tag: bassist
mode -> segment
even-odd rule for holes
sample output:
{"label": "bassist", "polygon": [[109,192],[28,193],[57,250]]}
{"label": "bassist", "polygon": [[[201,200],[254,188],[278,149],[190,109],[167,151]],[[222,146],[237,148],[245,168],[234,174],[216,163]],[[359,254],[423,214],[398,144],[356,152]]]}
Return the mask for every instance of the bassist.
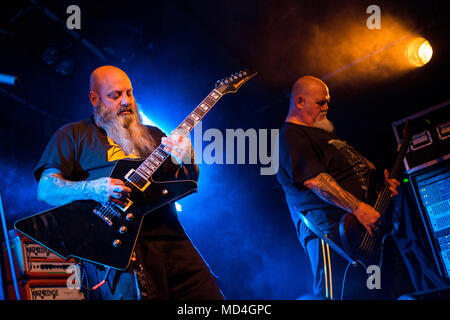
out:
{"label": "bassist", "polygon": [[[340,245],[339,234],[339,221],[346,212],[351,212],[372,236],[381,225],[381,215],[370,204],[375,196],[373,179],[375,166],[352,147],[334,134],[334,124],[326,118],[330,101],[329,89],[321,79],[306,75],[295,82],[292,88],[289,111],[280,133],[280,168],[277,178],[283,189],[299,239],[309,257],[314,277],[314,294],[323,299],[339,299],[341,295],[341,287],[348,262],[332,250],[313,233],[300,219],[300,214],[304,215],[318,227],[333,241]],[[364,299],[367,292],[365,270],[362,270],[361,278],[354,278],[352,274],[347,276],[344,298]],[[396,195],[399,182],[394,179],[388,179],[392,195]]]}

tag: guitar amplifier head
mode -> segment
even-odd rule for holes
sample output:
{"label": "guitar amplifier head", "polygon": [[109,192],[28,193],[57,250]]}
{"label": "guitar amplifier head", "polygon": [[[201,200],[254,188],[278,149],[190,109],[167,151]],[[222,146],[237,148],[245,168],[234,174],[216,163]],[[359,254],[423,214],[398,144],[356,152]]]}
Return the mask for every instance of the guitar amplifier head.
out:
{"label": "guitar amplifier head", "polygon": [[450,99],[440,104],[429,108],[421,112],[409,116],[403,119],[393,122],[392,126],[397,143],[401,143],[403,136],[403,132],[406,122],[408,122],[408,130],[411,134],[411,143],[404,158],[404,162],[407,173],[411,173],[416,171],[436,164],[450,158]]}

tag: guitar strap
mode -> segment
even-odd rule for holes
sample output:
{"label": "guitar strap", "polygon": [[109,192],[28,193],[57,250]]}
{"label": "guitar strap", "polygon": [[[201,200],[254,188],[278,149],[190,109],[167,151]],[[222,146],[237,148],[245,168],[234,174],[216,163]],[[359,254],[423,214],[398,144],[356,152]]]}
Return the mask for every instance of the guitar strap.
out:
{"label": "guitar strap", "polygon": [[332,272],[331,268],[331,264],[330,247],[338,254],[352,265],[355,266],[359,263],[353,259],[338,245],[333,241],[316,226],[313,222],[306,218],[302,211],[299,211],[301,220],[314,234],[320,238],[321,242],[322,253],[324,268],[325,291],[325,295],[327,299],[333,300]]}
{"label": "guitar strap", "polygon": [[357,266],[357,261],[356,261],[349,256],[342,248],[333,241],[316,226],[313,222],[306,218],[302,211],[299,211],[300,215],[299,214],[300,218],[305,225],[317,236],[334,250],[341,256],[346,260],[353,265]]}

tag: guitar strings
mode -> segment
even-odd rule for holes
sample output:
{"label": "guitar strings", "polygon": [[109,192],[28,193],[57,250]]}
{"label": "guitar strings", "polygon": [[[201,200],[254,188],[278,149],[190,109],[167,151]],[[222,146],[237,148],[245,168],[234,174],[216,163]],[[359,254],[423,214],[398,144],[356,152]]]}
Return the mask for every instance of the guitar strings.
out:
{"label": "guitar strings", "polygon": [[[382,193],[377,200],[375,207],[377,207],[380,202],[378,211],[384,212],[386,210],[390,200],[390,196],[389,183],[385,181],[385,187],[384,185]],[[361,249],[366,256],[368,254],[372,251],[375,244],[375,238],[373,237],[366,231],[363,240],[362,244],[360,245]],[[401,163],[400,157],[395,163],[390,176],[397,176],[399,172]],[[402,145],[402,149],[406,148],[407,144]],[[401,150],[402,153],[405,150]]]}
{"label": "guitar strings", "polygon": [[[135,170],[140,176],[146,178],[144,179],[149,179],[164,161],[168,158],[169,154],[165,152],[165,151],[161,144],[151,153],[151,154],[147,159],[142,162],[140,166]],[[197,117],[197,121],[201,120],[212,108],[223,95],[221,92],[219,96],[215,97],[212,96],[213,93],[218,93],[217,89],[213,89],[208,95],[193,111],[189,116],[184,119],[180,125],[175,130],[180,134],[184,136],[183,131],[180,131],[183,123],[187,122],[188,118],[190,121],[192,120],[190,116],[194,113]],[[120,215],[113,206],[113,204],[108,203],[103,205],[96,211],[100,212],[101,216],[109,220],[114,216],[120,216]],[[152,155],[155,158],[159,160],[156,165],[150,160],[151,164],[156,168],[153,170],[147,166],[147,160],[149,160]],[[125,181],[125,186],[132,188],[131,187],[133,183],[130,182],[138,182],[135,178],[140,179],[135,175],[130,175],[130,181]],[[203,103],[209,107],[206,109],[201,109],[200,107]],[[195,121],[193,126],[191,126],[188,133],[192,130],[195,125]],[[147,177],[148,172],[148,170],[151,174]],[[207,101],[208,97],[210,99]]]}

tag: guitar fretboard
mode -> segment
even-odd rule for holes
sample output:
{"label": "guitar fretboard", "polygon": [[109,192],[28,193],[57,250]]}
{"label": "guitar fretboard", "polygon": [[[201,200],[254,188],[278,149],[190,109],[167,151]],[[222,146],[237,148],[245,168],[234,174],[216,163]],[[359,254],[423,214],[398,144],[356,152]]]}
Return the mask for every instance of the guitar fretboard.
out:
{"label": "guitar fretboard", "polygon": [[[401,146],[395,162],[393,167],[389,175],[389,178],[393,178],[398,179],[401,173],[402,167],[402,161],[405,154],[409,145],[409,133],[405,138]],[[385,216],[390,200],[390,192],[389,187],[390,187],[389,183],[385,181],[383,189],[374,206],[374,209],[378,211],[382,215],[380,216]]]}
{"label": "guitar fretboard", "polygon": [[[173,132],[179,135],[187,136],[190,132],[203,118],[223,95],[214,88],[203,101],[189,114]],[[164,150],[164,146],[160,144],[140,166],[136,170],[141,176],[148,180],[169,156],[169,154]]]}

